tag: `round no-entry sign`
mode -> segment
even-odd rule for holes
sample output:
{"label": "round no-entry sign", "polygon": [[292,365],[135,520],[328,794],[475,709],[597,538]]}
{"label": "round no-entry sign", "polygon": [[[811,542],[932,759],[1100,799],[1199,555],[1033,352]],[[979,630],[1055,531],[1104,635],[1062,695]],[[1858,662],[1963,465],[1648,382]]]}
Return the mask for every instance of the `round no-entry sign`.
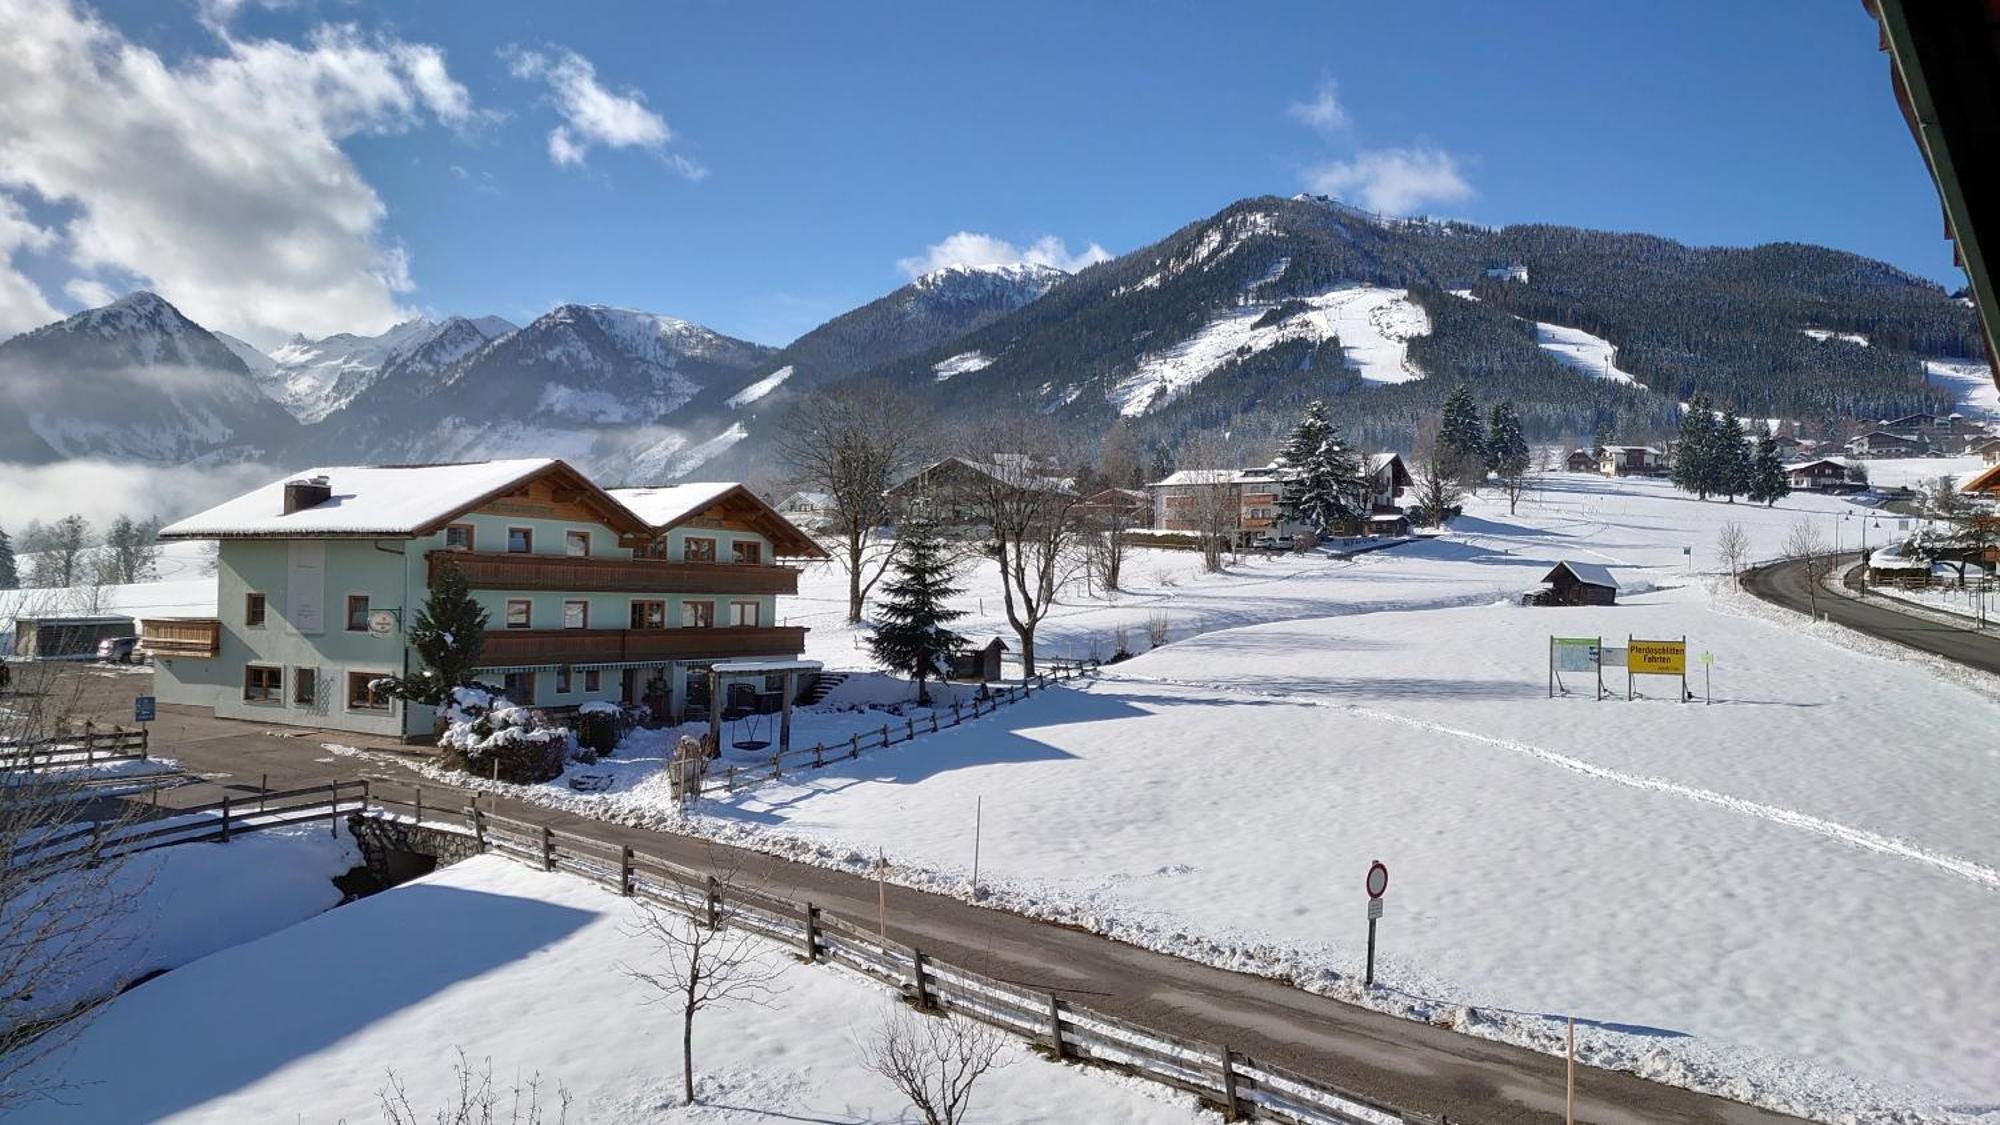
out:
{"label": "round no-entry sign", "polygon": [[1366,889],[1370,899],[1379,899],[1385,894],[1389,877],[1387,866],[1378,860],[1372,863],[1366,877]]}

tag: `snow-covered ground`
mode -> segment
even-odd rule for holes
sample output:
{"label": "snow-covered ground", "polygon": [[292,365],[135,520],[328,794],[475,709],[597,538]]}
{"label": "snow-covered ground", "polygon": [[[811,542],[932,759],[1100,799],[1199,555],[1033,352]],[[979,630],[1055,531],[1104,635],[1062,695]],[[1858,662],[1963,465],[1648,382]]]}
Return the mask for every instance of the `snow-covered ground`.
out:
{"label": "snow-covered ground", "polygon": [[954,355],[933,365],[933,371],[936,381],[941,382],[947,381],[956,375],[976,372],[990,365],[993,361],[981,351],[975,350]]}
{"label": "snow-covered ground", "polygon": [[1930,359],[1923,361],[1927,378],[1936,384],[1953,388],[1958,397],[1957,410],[1968,417],[1985,421],[2000,421],[2000,388],[1996,388],[1991,371],[1985,363],[1974,360],[1952,359]]}
{"label": "snow-covered ground", "polygon": [[766,376],[753,382],[727,400],[727,405],[733,408],[740,408],[763,398],[783,384],[794,372],[793,365],[784,365]]}
{"label": "snow-covered ground", "polygon": [[[1195,558],[1140,562],[1141,592],[1063,607],[1045,647],[1075,652],[1159,611],[1175,615],[1176,643],[1107,670],[1097,684],[1008,709],[987,721],[704,805],[696,830],[835,866],[884,847],[904,880],[955,894],[965,890],[970,809],[983,800],[982,878],[994,903],[1352,997],[1363,937],[1361,874],[1378,857],[1396,873],[1384,935],[1388,988],[1360,1000],[1420,1016],[1476,1004],[1467,1029],[1553,1048],[1559,1014],[1577,1014],[1593,1061],[1825,1118],[1874,1104],[1923,1107],[2000,1104],[2000,969],[1968,940],[2000,929],[2000,852],[1989,829],[2000,806],[2000,754],[1967,732],[2000,730],[2000,685],[1970,672],[1950,672],[1743,598],[1716,577],[1715,530],[1726,519],[1744,525],[1756,556],[1773,556],[1795,520],[1851,545],[1862,510],[1830,497],[1794,496],[1773,509],[1693,500],[1656,481],[1555,474],[1510,517],[1491,497],[1474,500],[1451,536],[1341,562],[1313,558],[1244,562],[1222,576],[1197,576]],[[1714,705],[1674,703],[1678,681],[1642,678],[1630,703],[1622,675],[1607,673],[1617,699],[1545,698],[1549,635],[1689,637],[1694,691],[1704,692],[1697,653],[1714,654]],[[1563,558],[1610,564],[1626,591],[1615,609],[1523,609],[1513,597]],[[858,664],[826,578],[811,576],[801,602],[826,601],[810,641],[818,657]],[[974,632],[998,616],[986,576],[967,575]]]}
{"label": "snow-covered ground", "polygon": [[1564,364],[1592,377],[1627,384],[1637,384],[1638,380],[1631,373],[1616,367],[1616,348],[1607,340],[1582,330],[1544,322],[1535,322],[1537,344]]}
{"label": "snow-covered ground", "polygon": [[1946,457],[1847,459],[1848,463],[1865,465],[1870,485],[1882,487],[1903,487],[1920,488],[1930,485],[1942,476],[1948,476],[1961,485],[1971,476],[1989,467],[1978,455]]}
{"label": "snow-covered ground", "polygon": [[1293,340],[1325,341],[1338,338],[1348,363],[1365,381],[1395,384],[1421,378],[1423,373],[1408,361],[1408,340],[1430,334],[1429,317],[1408,296],[1408,290],[1376,287],[1341,287],[1304,299],[1306,309],[1273,322],[1266,321],[1280,305],[1256,302],[1220,311],[1191,338],[1144,359],[1108,391],[1107,398],[1122,415],[1137,416],[1167,404],[1231,360]]}
{"label": "snow-covered ground", "polygon": [[[82,1033],[67,1056],[65,1104],[30,1104],[14,1120],[35,1123],[133,1122],[370,1121],[379,1118],[379,1095],[393,1070],[423,1121],[448,1101],[459,1049],[503,1091],[540,1073],[549,1121],[558,1083],[575,1098],[567,1119],[586,1122],[695,1122],[914,1121],[889,1083],[860,1066],[857,1049],[894,1003],[885,989],[832,967],[792,965],[777,980],[782,991],[768,1007],[746,1004],[704,1012],[695,1023],[695,1056],[701,1107],[679,1108],[679,1025],[673,1005],[656,1003],[622,968],[656,965],[661,955],[636,927],[633,903],[569,875],[544,873],[487,855],[179,968],[118,998]],[[1043,1059],[1011,1044],[974,1094],[976,1120],[992,1123],[1193,1123],[1219,1120],[1161,1088]],[[761,955],[774,965],[791,962],[793,951],[768,944]]]}

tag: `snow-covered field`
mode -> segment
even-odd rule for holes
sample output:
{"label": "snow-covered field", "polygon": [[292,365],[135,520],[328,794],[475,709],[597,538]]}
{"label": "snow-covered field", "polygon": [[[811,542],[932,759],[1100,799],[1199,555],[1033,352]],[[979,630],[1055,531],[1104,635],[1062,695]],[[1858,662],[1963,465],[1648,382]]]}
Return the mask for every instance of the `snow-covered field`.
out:
{"label": "snow-covered field", "polygon": [[[2000,965],[1974,951],[1978,934],[2000,931],[2000,853],[1990,829],[2000,805],[2000,754],[1982,732],[2000,731],[2000,684],[1968,672],[1952,673],[1745,599],[1716,577],[1715,528],[1733,518],[1768,557],[1800,518],[1851,544],[1862,511],[1833,498],[1795,495],[1775,509],[1692,500],[1658,482],[1556,474],[1511,517],[1492,499],[1476,500],[1450,537],[1339,562],[1313,558],[1246,562],[1217,577],[1149,559],[1160,573],[1117,603],[1080,599],[1051,625],[1050,648],[1075,652],[1157,612],[1173,614],[1181,640],[1106,671],[1097,684],[1018,706],[988,721],[703,806],[697,830],[835,866],[883,846],[907,881],[960,894],[970,860],[969,811],[983,801],[982,879],[996,903],[1222,964],[1290,975],[1307,986],[1353,997],[1363,935],[1361,873],[1377,857],[1396,872],[1384,934],[1388,988],[1362,1001],[1419,1015],[1474,1004],[1473,1031],[1553,1047],[1559,1014],[1583,1017],[1585,1051],[1598,1062],[1825,1118],[1868,1105],[1939,1107],[2000,1104]],[[1639,701],[1588,697],[1546,698],[1548,635],[1688,637],[1697,695],[1704,691],[1695,654],[1714,654],[1714,705],[1674,703],[1677,681],[1641,678]],[[1523,609],[1512,598],[1563,558],[1610,564],[1626,590],[1616,609]],[[818,657],[859,664],[826,578],[811,578],[803,602],[826,600],[811,640]],[[996,618],[988,577],[968,575],[975,632]]]}
{"label": "snow-covered field", "polygon": [[[41,1123],[123,1122],[373,1121],[392,1070],[425,1122],[450,1098],[458,1049],[503,1091],[540,1073],[547,1121],[559,1082],[574,1098],[567,1120],[587,1122],[840,1122],[916,1120],[888,1083],[860,1066],[857,1049],[894,1003],[885,989],[831,967],[792,965],[778,978],[782,991],[768,1007],[746,1004],[704,1012],[694,1028],[700,1107],[679,1108],[679,1017],[622,970],[658,964],[659,952],[636,928],[632,902],[569,875],[541,873],[490,855],[474,859],[183,967],[119,997],[82,1033],[67,1056],[65,1104],[33,1103],[14,1120]],[[1219,1120],[1163,1089],[1043,1059],[1012,1044],[974,1094],[976,1120],[992,1123],[1193,1123]],[[793,952],[770,944],[761,956],[784,965]]]}
{"label": "snow-covered field", "polygon": [[1923,361],[1929,381],[1953,388],[1958,396],[1958,411],[1972,418],[1987,421],[2000,421],[2000,388],[1996,388],[1991,371],[1985,363],[1974,360],[1952,359],[1933,359]]}

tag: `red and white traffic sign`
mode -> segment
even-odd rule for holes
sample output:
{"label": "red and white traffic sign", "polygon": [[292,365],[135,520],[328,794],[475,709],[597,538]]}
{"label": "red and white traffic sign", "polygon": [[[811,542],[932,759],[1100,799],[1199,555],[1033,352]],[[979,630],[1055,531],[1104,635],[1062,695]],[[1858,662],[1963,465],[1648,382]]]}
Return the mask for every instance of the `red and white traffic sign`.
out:
{"label": "red and white traffic sign", "polygon": [[1380,899],[1384,894],[1388,885],[1389,875],[1386,865],[1378,860],[1371,864],[1366,877],[1366,889],[1370,899]]}

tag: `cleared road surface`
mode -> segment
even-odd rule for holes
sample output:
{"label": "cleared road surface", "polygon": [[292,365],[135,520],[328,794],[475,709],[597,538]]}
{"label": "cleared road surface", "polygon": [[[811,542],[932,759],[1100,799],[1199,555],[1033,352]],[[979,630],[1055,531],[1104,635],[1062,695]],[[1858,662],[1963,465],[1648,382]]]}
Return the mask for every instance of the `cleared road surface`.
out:
{"label": "cleared road surface", "polygon": [[[1804,560],[1791,560],[1747,570],[1740,579],[1744,588],[1759,598],[1809,615],[1816,609],[1820,615],[1848,628],[1939,656],[1982,671],[2000,674],[2000,638],[1968,626],[1954,625],[1903,611],[1894,600],[1877,595],[1862,597],[1858,592],[1836,593],[1825,588],[1810,593],[1807,568]],[[1851,558],[1835,565],[1845,565]]]}

